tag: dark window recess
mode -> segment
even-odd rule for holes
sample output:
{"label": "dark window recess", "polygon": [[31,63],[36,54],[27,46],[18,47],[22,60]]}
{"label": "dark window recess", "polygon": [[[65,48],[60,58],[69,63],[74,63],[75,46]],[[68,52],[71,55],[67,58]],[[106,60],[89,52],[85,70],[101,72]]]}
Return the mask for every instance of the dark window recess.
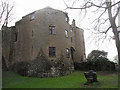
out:
{"label": "dark window recess", "polygon": [[56,56],[55,53],[55,47],[49,47],[49,56],[51,57],[55,57]]}
{"label": "dark window recess", "polygon": [[51,25],[49,27],[49,34],[55,34],[55,26]]}
{"label": "dark window recess", "polygon": [[32,54],[33,52],[33,45],[32,47]]}
{"label": "dark window recess", "polygon": [[71,52],[71,56],[72,60],[74,59],[74,55],[75,49],[72,47],[70,48]]}
{"label": "dark window recess", "polygon": [[73,38],[71,36],[71,42],[73,42]]}
{"label": "dark window recess", "polygon": [[33,29],[32,31],[32,38],[33,36]]}
{"label": "dark window recess", "polygon": [[14,42],[18,41],[17,40],[17,33],[15,33]]}
{"label": "dark window recess", "polygon": [[68,59],[70,55],[68,47],[66,50],[66,55]]}

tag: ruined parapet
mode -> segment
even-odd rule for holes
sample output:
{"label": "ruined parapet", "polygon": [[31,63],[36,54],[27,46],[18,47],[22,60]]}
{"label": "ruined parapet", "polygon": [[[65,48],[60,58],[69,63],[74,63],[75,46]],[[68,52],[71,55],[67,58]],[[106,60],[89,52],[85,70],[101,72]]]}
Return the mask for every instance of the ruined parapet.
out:
{"label": "ruined parapet", "polygon": [[6,26],[2,27],[2,56],[4,59],[8,68],[9,65],[12,61],[11,60],[13,49],[13,45],[15,37],[15,27],[4,27]]}
{"label": "ruined parapet", "polygon": [[77,27],[75,23],[75,20],[73,19],[71,27],[72,28],[74,33],[75,47],[74,58],[75,56],[74,61],[76,63],[80,63],[84,61],[86,61],[85,47],[84,36],[84,30],[80,28]]}

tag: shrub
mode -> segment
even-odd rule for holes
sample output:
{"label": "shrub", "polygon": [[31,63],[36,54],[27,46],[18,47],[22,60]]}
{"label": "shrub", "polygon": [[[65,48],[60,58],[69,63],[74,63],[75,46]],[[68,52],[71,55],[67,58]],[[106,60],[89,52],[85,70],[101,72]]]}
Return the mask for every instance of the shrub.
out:
{"label": "shrub", "polygon": [[52,67],[51,64],[50,60],[48,60],[42,51],[40,52],[43,53],[39,55],[38,53],[38,56],[34,59],[36,60],[31,61],[30,66],[28,72],[28,76],[30,76],[37,77],[35,76],[39,77],[42,77],[43,73],[47,73],[50,72],[50,68]]}
{"label": "shrub", "polygon": [[92,60],[88,60],[87,62],[78,63],[74,63],[76,71],[77,70],[91,70],[92,69],[96,71],[114,71],[115,69],[115,63],[111,61],[110,62],[107,58],[101,57],[100,58]]}
{"label": "shrub", "polygon": [[71,60],[65,60],[64,56],[62,54],[58,59],[51,61],[45,56],[45,55],[41,49],[40,51],[35,59],[31,61],[26,61],[28,62],[23,61],[17,62],[12,65],[11,66],[11,70],[21,75],[25,76],[40,77],[53,77],[66,75],[72,72],[73,63],[72,65],[70,61]]}
{"label": "shrub", "polygon": [[14,63],[11,67],[10,65],[10,70],[11,70],[21,75],[26,76],[27,74],[28,68],[30,65],[30,63],[29,62],[21,61],[19,62]]}
{"label": "shrub", "polygon": [[8,71],[6,70],[8,70],[4,57],[2,55],[2,70]]}

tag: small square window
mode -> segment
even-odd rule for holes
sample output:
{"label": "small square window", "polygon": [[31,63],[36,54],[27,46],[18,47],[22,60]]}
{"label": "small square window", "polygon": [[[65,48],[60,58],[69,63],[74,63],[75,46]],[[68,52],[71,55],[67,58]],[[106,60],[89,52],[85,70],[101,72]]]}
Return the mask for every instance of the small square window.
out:
{"label": "small square window", "polygon": [[55,57],[56,55],[56,48],[54,47],[49,47],[49,57]]}

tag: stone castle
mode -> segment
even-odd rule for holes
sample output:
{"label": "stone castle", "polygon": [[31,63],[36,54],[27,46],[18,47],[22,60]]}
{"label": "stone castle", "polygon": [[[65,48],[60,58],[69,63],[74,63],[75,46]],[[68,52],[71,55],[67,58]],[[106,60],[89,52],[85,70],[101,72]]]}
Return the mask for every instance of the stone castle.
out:
{"label": "stone castle", "polygon": [[10,68],[12,67],[12,70],[19,73],[19,71],[22,72],[22,75],[30,76],[45,77],[52,77],[64,75],[71,73],[74,69],[74,63],[79,63],[83,61],[86,61],[85,50],[84,35],[84,31],[80,28],[78,28],[75,24],[75,20],[73,20],[71,26],[69,23],[69,18],[66,12],[64,12],[50,8],[51,7],[47,7],[33,12],[23,17],[20,21],[16,22],[15,26],[11,27],[3,27],[2,30],[2,43],[2,57],[7,67]]}

